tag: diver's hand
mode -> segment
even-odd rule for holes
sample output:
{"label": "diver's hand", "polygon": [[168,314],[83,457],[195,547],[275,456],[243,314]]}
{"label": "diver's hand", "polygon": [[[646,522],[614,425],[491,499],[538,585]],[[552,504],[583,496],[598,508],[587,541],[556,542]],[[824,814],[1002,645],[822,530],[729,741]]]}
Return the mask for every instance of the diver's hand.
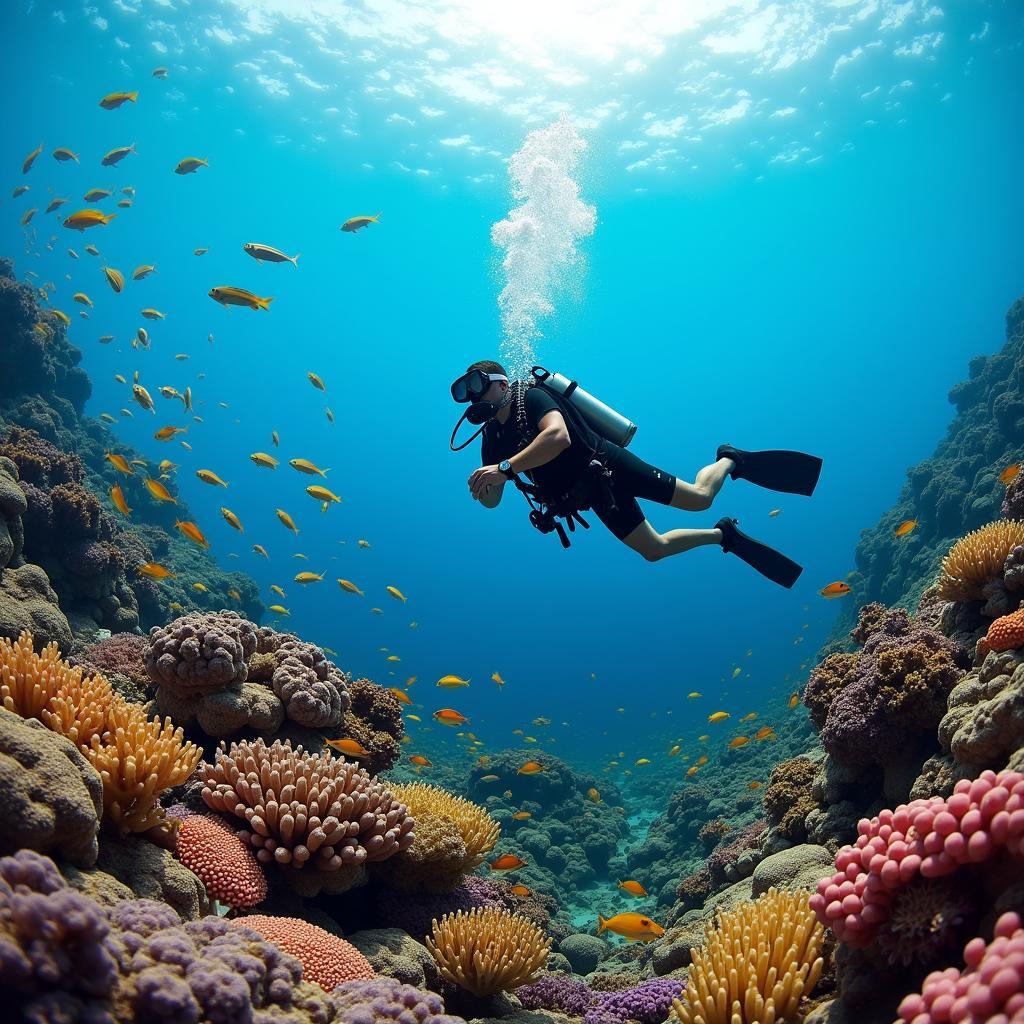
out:
{"label": "diver's hand", "polygon": [[498,469],[497,465],[479,467],[470,477],[468,483],[473,499],[479,501],[495,486],[506,481],[506,477]]}

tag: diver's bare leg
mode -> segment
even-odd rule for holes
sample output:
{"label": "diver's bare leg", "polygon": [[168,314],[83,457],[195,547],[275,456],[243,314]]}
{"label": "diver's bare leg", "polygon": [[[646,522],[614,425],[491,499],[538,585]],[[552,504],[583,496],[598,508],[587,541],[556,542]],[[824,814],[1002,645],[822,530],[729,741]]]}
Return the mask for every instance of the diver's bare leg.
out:
{"label": "diver's bare leg", "polygon": [[674,529],[662,534],[658,533],[649,521],[645,520],[623,539],[623,543],[643,556],[646,560],[654,562],[692,549],[697,547],[721,543],[722,535],[720,529]]}
{"label": "diver's bare leg", "polygon": [[688,511],[703,511],[708,509],[721,488],[727,475],[734,469],[734,461],[724,458],[698,471],[693,484],[677,479],[673,498],[669,503],[672,507]]}

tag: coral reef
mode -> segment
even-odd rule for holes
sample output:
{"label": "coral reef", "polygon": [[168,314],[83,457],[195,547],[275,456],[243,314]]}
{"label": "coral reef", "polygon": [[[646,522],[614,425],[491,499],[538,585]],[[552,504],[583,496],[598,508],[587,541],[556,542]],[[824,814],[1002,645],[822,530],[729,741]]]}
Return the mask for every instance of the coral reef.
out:
{"label": "coral reef", "polygon": [[764,797],[764,807],[767,820],[782,835],[795,842],[801,842],[806,839],[806,817],[819,806],[812,793],[811,786],[817,770],[816,764],[807,757],[798,757],[780,763],[774,767]]}
{"label": "coral reef", "polygon": [[314,982],[328,992],[341,983],[374,978],[376,973],[361,952],[345,940],[299,918],[248,915],[235,921],[238,926],[252,930],[301,962],[304,979]]}
{"label": "coral reef", "polygon": [[381,686],[368,679],[353,679],[348,686],[348,693],[351,703],[349,708],[344,711],[341,729],[342,734],[355,740],[369,753],[370,757],[361,759],[361,764],[374,775],[392,768],[400,754],[400,744],[405,732],[400,704],[386,687]]}
{"label": "coral reef", "polygon": [[552,939],[526,919],[499,909],[485,908],[447,915],[434,924],[432,935],[427,937],[426,944],[436,961],[443,979],[478,997],[484,997],[511,990],[535,979],[546,963]]}
{"label": "coral reef", "polygon": [[[503,883],[487,878],[467,876],[449,893],[401,892],[387,887],[379,893],[375,911],[376,916],[384,926],[399,928],[421,942],[430,934],[434,920],[459,911],[467,912],[479,908],[508,908],[502,894]],[[418,822],[414,846],[420,839]]]}
{"label": "coral reef", "polygon": [[961,602],[987,599],[986,585],[994,581],[1002,581],[1005,562],[1014,548],[1024,543],[1024,523],[1014,520],[997,520],[965,535],[952,546],[943,560],[938,585],[938,596],[946,601]]}
{"label": "coral reef", "polygon": [[[312,754],[277,740],[269,746],[261,739],[220,746],[214,764],[202,763],[198,773],[203,782],[202,799],[213,810],[244,825],[238,834],[257,851],[259,862],[288,868],[289,883],[313,887],[310,896],[323,887],[337,893],[363,881],[365,864],[383,860],[412,845],[414,821],[403,804],[394,798],[389,790],[356,765],[326,754]],[[305,883],[295,876],[306,872]],[[311,810],[307,803],[316,800],[316,808]]]}
{"label": "coral reef", "polygon": [[683,994],[673,1002],[673,1011],[680,1024],[753,1024],[760,1021],[793,1019],[802,997],[812,991],[821,974],[824,931],[807,906],[807,893],[769,891],[762,898],[720,915],[715,926],[707,926],[705,947],[695,951]]}
{"label": "coral reef", "polygon": [[333,990],[332,999],[339,1024],[464,1024],[462,1018],[446,1014],[442,998],[433,992],[424,992],[389,978],[377,978],[372,980],[353,980],[342,983]]}

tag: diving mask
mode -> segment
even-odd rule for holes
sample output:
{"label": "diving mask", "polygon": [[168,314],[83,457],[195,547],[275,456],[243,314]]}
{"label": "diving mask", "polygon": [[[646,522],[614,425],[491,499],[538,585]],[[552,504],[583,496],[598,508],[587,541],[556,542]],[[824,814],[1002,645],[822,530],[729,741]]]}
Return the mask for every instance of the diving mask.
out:
{"label": "diving mask", "polygon": [[[469,371],[451,384],[451,392],[453,399],[459,403],[471,403],[455,425],[450,441],[450,449],[455,452],[464,448],[479,436],[487,422],[492,419],[509,398],[511,392],[507,391],[500,402],[490,402],[481,400],[494,382],[508,382],[508,378],[503,374],[492,374],[476,368]],[[456,447],[454,441],[457,432],[464,420],[474,425],[480,425],[480,429],[475,432],[463,443]]]}

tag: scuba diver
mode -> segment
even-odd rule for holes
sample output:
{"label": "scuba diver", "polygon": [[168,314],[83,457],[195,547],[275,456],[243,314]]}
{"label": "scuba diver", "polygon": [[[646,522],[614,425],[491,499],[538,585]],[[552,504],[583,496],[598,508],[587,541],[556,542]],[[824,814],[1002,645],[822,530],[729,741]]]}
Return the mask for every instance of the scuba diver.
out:
{"label": "scuba diver", "polygon": [[[579,513],[590,509],[621,542],[652,562],[706,545],[719,545],[774,582],[790,589],[803,568],[780,552],[738,530],[737,519],[723,517],[711,529],[673,529],[660,534],[646,518],[636,499],[645,499],[693,513],[709,509],[728,476],[778,491],[811,496],[818,481],[822,459],[796,451],[746,451],[727,444],[719,445],[714,462],[698,471],[692,484],[648,464],[626,449],[637,426],[560,374],[534,366],[529,380],[511,381],[505,369],[492,359],[473,362],[450,387],[454,401],[469,404],[452,433],[450,449],[458,452],[482,434],[481,465],[467,480],[471,497],[489,509],[499,505],[506,484],[511,481],[530,503],[530,522],[543,533],[556,532],[565,548],[576,526],[590,527]],[[455,446],[456,433],[464,420],[480,427],[467,441]]]}

